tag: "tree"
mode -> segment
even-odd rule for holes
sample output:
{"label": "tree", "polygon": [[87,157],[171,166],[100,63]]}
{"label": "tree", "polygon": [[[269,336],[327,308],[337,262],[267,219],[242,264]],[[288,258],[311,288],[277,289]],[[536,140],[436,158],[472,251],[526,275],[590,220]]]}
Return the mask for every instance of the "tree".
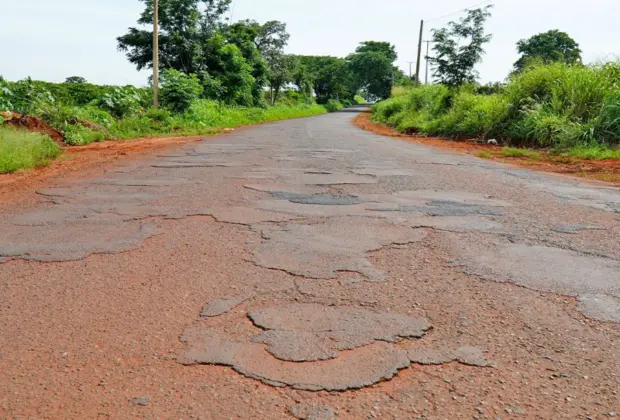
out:
{"label": "tree", "polygon": [[205,84],[205,91],[209,97],[221,100],[227,103],[249,106],[254,105],[253,89],[256,81],[252,74],[252,68],[244,58],[239,48],[233,44],[227,43],[223,35],[217,34],[211,38],[205,43],[204,52],[207,59],[204,66],[205,70],[201,74]]}
{"label": "tree", "polygon": [[394,46],[386,42],[367,41],[362,43],[356,50],[356,52],[347,57],[347,62],[356,78],[358,84],[358,88],[367,92],[371,97],[382,98],[386,98],[390,96],[395,77],[394,66],[397,56]]}
{"label": "tree", "polygon": [[[204,44],[222,24],[223,15],[228,9],[231,0],[160,0],[159,7],[160,39],[160,64],[162,69],[171,68],[181,71],[187,74],[200,74],[205,57],[204,52]],[[138,25],[146,25],[145,29],[131,27],[128,33],[118,38],[118,49],[126,53],[127,57],[131,63],[135,64],[138,70],[152,68],[153,46],[152,38],[153,10],[153,0],[142,0],[145,4],[145,9],[138,21]]]}
{"label": "tree", "polygon": [[229,42],[233,43],[238,46],[248,62],[253,68],[252,75],[256,82],[253,92],[256,102],[260,101],[263,88],[268,81],[272,94],[271,101],[275,102],[282,86],[290,81],[293,61],[289,58],[285,58],[283,50],[290,37],[286,30],[286,24],[276,21],[269,21],[262,25],[252,20],[244,20],[231,25],[226,31]]}
{"label": "tree", "polygon": [[299,65],[299,61],[297,57],[292,55],[274,55],[270,68],[268,79],[268,82],[270,90],[270,95],[271,105],[275,104],[282,89],[288,84],[294,82],[295,72]]}
{"label": "tree", "polygon": [[263,56],[269,60],[269,56],[273,54],[280,54],[288,43],[290,36],[287,32],[286,24],[278,21],[270,21],[259,27],[258,35],[256,39],[256,46]]}
{"label": "tree", "polygon": [[547,32],[538,34],[528,39],[520,40],[517,44],[517,49],[521,56],[518,61],[514,64],[515,71],[521,71],[531,62],[536,61],[540,61],[544,63],[563,62],[570,64],[576,64],[581,63],[581,51],[577,42],[566,33],[558,30],[551,30]]}
{"label": "tree", "polygon": [[268,64],[257,47],[256,42],[260,32],[261,25],[254,21],[247,20],[238,22],[227,27],[225,33],[226,41],[238,47],[248,65],[252,67],[251,74],[254,79],[254,84],[252,88],[252,95],[254,99],[254,104],[259,106],[263,101],[263,87],[267,84],[268,68]]}
{"label": "tree", "polygon": [[343,100],[352,100],[357,92],[357,84],[349,66],[345,59],[327,56],[299,56],[300,63],[305,69],[305,77],[307,81],[311,81],[313,89],[316,95],[317,102],[322,104],[327,103],[330,99]]}
{"label": "tree", "polygon": [[72,76],[67,78],[66,77],[65,83],[75,83],[80,84],[87,83],[87,81],[85,78],[78,76]]}
{"label": "tree", "polygon": [[197,99],[202,94],[203,88],[200,81],[196,75],[187,75],[177,70],[171,69],[167,69],[162,72],[161,85],[161,94],[162,104],[173,111],[178,112],[184,112],[190,107],[193,100]]}
{"label": "tree", "polygon": [[484,53],[484,45],[491,40],[492,35],[485,34],[484,27],[485,22],[491,15],[490,11],[491,5],[484,8],[469,10],[466,17],[462,18],[457,22],[449,22],[446,28],[432,30],[435,56],[429,58],[434,70],[433,75],[440,83],[450,86],[457,86],[467,83],[473,83],[479,75],[475,70],[475,65],[481,61]]}

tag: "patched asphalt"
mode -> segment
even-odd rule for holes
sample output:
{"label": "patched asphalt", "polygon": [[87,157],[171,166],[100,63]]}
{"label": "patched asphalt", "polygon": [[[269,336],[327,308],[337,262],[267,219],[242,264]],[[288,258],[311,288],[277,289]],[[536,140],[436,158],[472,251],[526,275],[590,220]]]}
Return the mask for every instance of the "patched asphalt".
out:
{"label": "patched asphalt", "polygon": [[[389,418],[454,418],[466,393],[473,400],[493,399],[497,416],[524,404],[510,399],[513,394],[542,411],[552,409],[544,372],[571,370],[570,383],[561,404],[578,395],[599,395],[599,404],[580,401],[592,413],[610,412],[614,397],[599,390],[617,385],[617,350],[610,344],[620,319],[620,227],[620,190],[508,167],[363,132],[350,125],[350,114],[334,114],[321,117],[266,125],[207,140],[109,170],[92,178],[68,180],[39,189],[34,204],[16,205],[0,214],[0,278],[4,279],[7,305],[2,309],[0,361],[6,370],[1,382],[37,394],[48,410],[67,400],[74,413],[129,417],[127,410],[151,410],[152,417],[187,417],[298,418],[365,418],[389,406]],[[6,405],[12,414],[31,413],[5,386]],[[281,396],[257,395],[255,405],[242,403],[244,393],[281,387]],[[33,377],[52,382],[60,397],[51,396]],[[439,397],[416,414],[402,395],[412,395],[418,408]],[[461,371],[466,379],[455,385],[447,377]],[[13,381],[21,372],[33,373],[28,380]],[[351,391],[355,394],[324,394],[316,391]],[[377,404],[374,393],[389,396]],[[201,399],[209,406],[188,406]],[[81,384],[97,378],[92,389]],[[278,408],[269,402],[280,397]]]}

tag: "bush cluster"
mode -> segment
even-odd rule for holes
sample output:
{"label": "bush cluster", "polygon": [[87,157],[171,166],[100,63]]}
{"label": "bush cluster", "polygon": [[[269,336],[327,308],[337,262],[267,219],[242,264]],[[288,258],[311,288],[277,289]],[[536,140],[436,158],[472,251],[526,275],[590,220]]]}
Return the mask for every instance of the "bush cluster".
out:
{"label": "bush cluster", "polygon": [[391,98],[374,106],[374,120],[389,124],[401,131],[446,136],[454,138],[499,138],[510,144],[563,149],[582,146],[589,147],[611,147],[620,145],[620,62],[593,66],[571,65],[560,63],[533,66],[511,76],[506,85],[488,85],[483,87],[467,85],[451,89],[440,85],[424,86],[407,89],[398,88]]}

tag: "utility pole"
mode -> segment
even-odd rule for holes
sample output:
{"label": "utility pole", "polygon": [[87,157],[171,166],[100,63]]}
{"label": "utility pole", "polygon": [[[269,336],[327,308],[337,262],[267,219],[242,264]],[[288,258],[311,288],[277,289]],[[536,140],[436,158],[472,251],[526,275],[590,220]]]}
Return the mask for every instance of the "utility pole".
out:
{"label": "utility pole", "polygon": [[159,106],[159,0],[154,0],[154,9],[153,22],[154,26],[153,35],[153,106],[156,110]]}
{"label": "utility pole", "polygon": [[416,79],[414,83],[419,84],[420,69],[421,61],[421,56],[423,36],[424,24],[424,20],[421,20],[420,28],[420,32],[418,48],[417,60],[416,69]]}
{"label": "utility pole", "polygon": [[411,79],[413,75],[412,72],[412,64],[415,62],[411,61],[410,61],[408,62],[409,66],[409,76]]}
{"label": "utility pole", "polygon": [[425,84],[428,84],[429,68],[429,47],[431,42],[434,42],[432,41],[423,41],[427,43],[425,62],[426,62],[425,79]]}

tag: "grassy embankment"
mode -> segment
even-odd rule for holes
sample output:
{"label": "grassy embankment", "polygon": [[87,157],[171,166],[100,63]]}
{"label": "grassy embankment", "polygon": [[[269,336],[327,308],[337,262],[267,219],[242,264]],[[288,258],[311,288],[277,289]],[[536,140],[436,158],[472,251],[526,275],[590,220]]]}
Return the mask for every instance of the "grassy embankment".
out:
{"label": "grassy embankment", "polygon": [[[0,79],[0,110],[14,111],[39,118],[61,132],[67,144],[77,146],[105,140],[118,140],[144,137],[206,135],[219,132],[225,128],[317,115],[341,109],[343,105],[336,103],[327,106],[301,102],[284,97],[282,102],[274,106],[254,107],[245,107],[230,105],[207,99],[194,99],[186,110],[178,112],[164,108],[158,109],[149,108],[152,101],[152,91],[147,88],[100,86],[89,84],[51,83],[30,81],[8,82]],[[60,153],[60,149],[45,136],[2,128],[0,135],[0,173],[13,172],[20,169],[44,165]]]}
{"label": "grassy embankment", "polygon": [[[497,139],[509,146],[500,152],[503,157],[523,157],[533,160],[539,159],[541,154],[533,149],[543,149],[555,155],[585,159],[620,159],[620,62],[593,66],[570,66],[562,64],[538,65],[511,77],[506,85],[489,90],[474,86],[466,86],[452,89],[439,85],[395,89],[391,98],[374,106],[374,121],[387,124],[401,132],[447,137],[455,139]],[[480,152],[482,157],[491,157],[493,153],[489,152]]]}
{"label": "grassy embankment", "polygon": [[48,137],[41,134],[22,131],[9,128],[0,127],[0,173],[8,173],[24,168],[32,168],[46,164],[51,159],[55,158],[60,152],[60,148]]}

